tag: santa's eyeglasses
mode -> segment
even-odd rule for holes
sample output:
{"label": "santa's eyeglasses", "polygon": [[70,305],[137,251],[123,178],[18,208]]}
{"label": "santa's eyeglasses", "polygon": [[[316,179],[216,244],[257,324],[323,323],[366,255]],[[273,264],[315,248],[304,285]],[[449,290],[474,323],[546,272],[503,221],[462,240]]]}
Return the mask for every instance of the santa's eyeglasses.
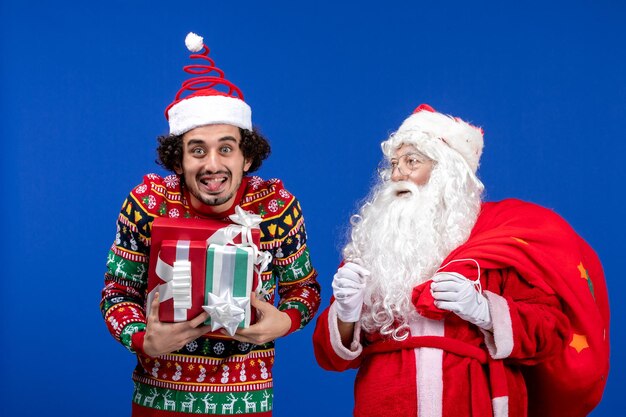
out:
{"label": "santa's eyeglasses", "polygon": [[398,157],[383,161],[378,168],[378,173],[384,181],[389,181],[391,178],[396,168],[397,168],[400,175],[405,176],[416,170],[431,159],[420,153],[410,152],[411,153],[404,154]]}

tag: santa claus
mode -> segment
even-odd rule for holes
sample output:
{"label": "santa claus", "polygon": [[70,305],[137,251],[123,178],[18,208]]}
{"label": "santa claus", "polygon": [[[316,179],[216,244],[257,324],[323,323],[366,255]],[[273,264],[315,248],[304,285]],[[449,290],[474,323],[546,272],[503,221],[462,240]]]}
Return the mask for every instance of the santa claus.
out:
{"label": "santa claus", "polygon": [[[585,415],[600,399],[604,383],[581,387],[554,372],[554,366],[577,366],[595,381],[605,381],[608,365],[608,304],[601,265],[592,249],[554,212],[516,199],[484,204],[481,200],[483,185],[476,175],[483,146],[483,131],[479,128],[421,105],[382,145],[384,161],[379,168],[381,179],[352,220],[350,238],[343,250],[344,261],[334,276],[332,303],[319,318],[313,338],[317,362],[325,369],[339,371],[357,367],[354,416],[527,416],[529,412],[541,415]],[[586,359],[569,346],[575,330],[594,341],[595,359]],[[593,293],[587,283],[573,282],[573,276],[579,272],[583,264],[590,283],[597,283]],[[591,310],[593,317],[579,318]],[[542,387],[547,384],[551,390],[547,395]],[[540,381],[529,388],[528,380]]]}

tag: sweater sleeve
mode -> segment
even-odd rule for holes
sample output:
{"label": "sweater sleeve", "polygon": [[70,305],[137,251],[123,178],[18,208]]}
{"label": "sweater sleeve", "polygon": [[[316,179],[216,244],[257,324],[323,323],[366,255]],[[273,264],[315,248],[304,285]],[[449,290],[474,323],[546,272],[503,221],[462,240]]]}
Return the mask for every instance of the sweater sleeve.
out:
{"label": "sweater sleeve", "polygon": [[100,308],[108,329],[112,336],[131,351],[141,350],[146,320],[144,305],[147,280],[148,261],[150,238],[150,228],[154,217],[149,214],[147,204],[153,204],[153,198],[140,198],[138,193],[145,194],[150,186],[150,179],[146,177],[143,183],[137,186],[124,201],[116,223],[116,237],[108,253]]}
{"label": "sweater sleeve", "polygon": [[304,220],[299,202],[293,197],[284,211],[280,219],[275,220],[276,224],[285,225],[281,234],[278,226],[276,230],[277,245],[273,262],[273,272],[277,281],[279,299],[278,308],[290,316],[292,323],[289,333],[301,329],[310,322],[318,310],[320,302],[320,286],[317,280],[317,272],[312,264],[311,257],[307,243],[307,235]]}
{"label": "sweater sleeve", "polygon": [[512,269],[488,271],[488,286],[485,292],[493,322],[493,332],[483,331],[487,347],[492,357],[496,359],[504,359],[526,365],[533,365],[561,351],[565,346],[569,333],[569,321],[563,312],[558,298],[554,295],[550,295],[540,289],[529,284]]}

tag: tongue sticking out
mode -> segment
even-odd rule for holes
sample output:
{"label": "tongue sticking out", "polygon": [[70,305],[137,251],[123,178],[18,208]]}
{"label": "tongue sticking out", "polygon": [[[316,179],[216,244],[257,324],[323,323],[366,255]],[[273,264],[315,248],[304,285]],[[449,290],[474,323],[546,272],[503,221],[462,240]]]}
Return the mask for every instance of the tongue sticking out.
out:
{"label": "tongue sticking out", "polygon": [[225,179],[224,178],[221,178],[217,179],[203,180],[202,183],[205,187],[207,191],[211,193],[220,191],[225,181]]}

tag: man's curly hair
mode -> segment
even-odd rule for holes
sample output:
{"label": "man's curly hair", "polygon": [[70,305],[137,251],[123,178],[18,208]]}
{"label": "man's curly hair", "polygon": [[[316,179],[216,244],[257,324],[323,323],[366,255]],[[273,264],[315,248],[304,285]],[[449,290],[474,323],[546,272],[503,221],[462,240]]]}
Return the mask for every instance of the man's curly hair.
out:
{"label": "man's curly hair", "polygon": [[[259,169],[263,162],[270,154],[271,150],[268,140],[255,128],[250,130],[239,128],[241,140],[239,145],[245,159],[253,161],[247,173],[251,173]],[[159,144],[157,148],[158,158],[156,162],[167,170],[175,172],[177,168],[182,167],[183,145],[182,134],[180,135],[164,135],[157,138]]]}

